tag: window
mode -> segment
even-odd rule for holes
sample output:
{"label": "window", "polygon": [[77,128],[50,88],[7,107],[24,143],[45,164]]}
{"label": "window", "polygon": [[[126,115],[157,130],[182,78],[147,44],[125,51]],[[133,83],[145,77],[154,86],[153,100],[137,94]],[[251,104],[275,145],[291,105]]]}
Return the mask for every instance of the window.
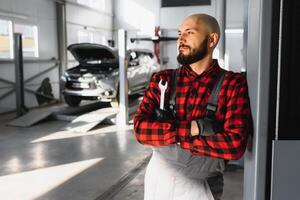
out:
{"label": "window", "polygon": [[78,43],[85,43],[83,42],[91,43],[95,43],[99,44],[108,45],[106,38],[106,37],[101,34],[97,32],[86,30],[78,30],[78,35],[77,39]]}
{"label": "window", "polygon": [[78,2],[79,4],[87,6],[91,8],[103,11],[105,11],[105,0],[77,0],[77,4]]}
{"label": "window", "polygon": [[8,20],[4,20],[0,19],[0,59],[13,59],[14,55],[13,50],[13,33],[18,33],[22,34],[23,56],[26,57],[38,57],[38,31],[37,26],[29,25],[18,24]]}
{"label": "window", "polygon": [[10,21],[4,20],[0,20],[0,59],[3,58],[13,58],[13,47],[12,26],[12,22]]}
{"label": "window", "polygon": [[21,33],[22,35],[23,54],[24,57],[38,57],[38,31],[37,26],[28,25],[18,24],[14,24],[14,32],[17,33]]}
{"label": "window", "polygon": [[79,30],[78,33],[78,43],[93,43],[94,39],[94,36],[92,32],[81,30]]}
{"label": "window", "polygon": [[108,45],[108,43],[105,36],[97,32],[94,32],[94,41],[93,42],[98,44],[107,45]]}

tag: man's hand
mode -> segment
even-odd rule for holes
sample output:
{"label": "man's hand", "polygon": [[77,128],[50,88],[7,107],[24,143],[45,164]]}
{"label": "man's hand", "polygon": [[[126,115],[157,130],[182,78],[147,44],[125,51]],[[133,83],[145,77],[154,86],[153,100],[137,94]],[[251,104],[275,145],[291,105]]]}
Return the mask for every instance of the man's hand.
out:
{"label": "man's hand", "polygon": [[[194,129],[196,125],[194,124],[197,124],[198,130],[198,134],[202,136],[207,136],[212,135],[218,132],[223,130],[223,124],[215,120],[207,119],[209,118],[206,118],[202,119],[198,119],[194,121],[192,121],[194,125],[193,126]],[[192,125],[191,127],[191,136],[192,134]],[[195,130],[193,130],[193,134],[195,134]]]}
{"label": "man's hand", "polygon": [[194,119],[193,121],[191,121],[190,135],[192,136],[196,136],[199,135],[200,131],[197,123]]}
{"label": "man's hand", "polygon": [[175,119],[175,118],[172,111],[159,109],[160,108],[155,108],[154,113],[155,114],[154,119],[161,122],[166,121],[171,121]]}

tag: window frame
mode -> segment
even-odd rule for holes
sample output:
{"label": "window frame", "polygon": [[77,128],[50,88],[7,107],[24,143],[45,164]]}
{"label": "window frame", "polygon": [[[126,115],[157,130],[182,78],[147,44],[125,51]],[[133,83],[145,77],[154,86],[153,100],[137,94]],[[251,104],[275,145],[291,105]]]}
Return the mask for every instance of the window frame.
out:
{"label": "window frame", "polygon": [[33,27],[34,30],[33,31],[34,47],[33,56],[31,56],[25,55],[29,52],[24,51],[24,44],[23,37],[24,37],[22,33],[23,51],[23,58],[32,59],[37,59],[40,57],[39,46],[39,29],[37,25],[35,24],[23,22],[15,21],[11,19],[8,19],[4,17],[1,17],[0,20],[5,21],[7,21],[9,24],[9,39],[10,47],[9,52],[10,52],[8,57],[0,57],[0,61],[13,60],[14,60],[14,37],[14,33],[17,33],[15,26],[18,25],[24,26],[28,26]]}
{"label": "window frame", "polygon": [[33,28],[33,32],[34,50],[33,55],[35,56],[26,56],[26,52],[27,53],[29,52],[24,51],[24,34],[20,33],[22,34],[23,52],[23,57],[26,58],[38,59],[39,57],[39,39],[38,26],[34,24],[25,23],[19,22],[13,22],[13,33],[18,33],[15,29],[15,27],[16,25],[25,26]]}

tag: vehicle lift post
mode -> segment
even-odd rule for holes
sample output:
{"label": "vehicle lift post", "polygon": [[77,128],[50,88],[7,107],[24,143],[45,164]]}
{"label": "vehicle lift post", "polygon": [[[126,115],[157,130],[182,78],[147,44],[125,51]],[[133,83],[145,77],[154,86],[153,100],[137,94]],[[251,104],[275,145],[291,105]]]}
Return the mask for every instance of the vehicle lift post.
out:
{"label": "vehicle lift post", "polygon": [[15,81],[16,101],[16,112],[17,116],[20,116],[26,113],[29,110],[25,107],[24,98],[24,86],[23,67],[23,54],[22,49],[23,51],[22,44],[22,34],[18,33],[14,33],[14,52],[15,72]]}
{"label": "vehicle lift post", "polygon": [[127,72],[128,62],[126,56],[127,37],[127,33],[124,29],[120,29],[118,32],[118,43],[119,63],[119,112],[117,116],[117,124],[120,126],[126,126],[128,123],[128,89]]}

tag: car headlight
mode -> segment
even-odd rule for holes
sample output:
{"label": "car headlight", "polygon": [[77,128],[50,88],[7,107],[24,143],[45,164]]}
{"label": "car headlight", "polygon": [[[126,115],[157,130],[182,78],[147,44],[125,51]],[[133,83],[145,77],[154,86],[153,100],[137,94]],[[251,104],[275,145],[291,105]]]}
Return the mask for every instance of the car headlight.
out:
{"label": "car headlight", "polygon": [[111,76],[118,76],[119,72],[117,71],[115,71],[111,73]]}
{"label": "car headlight", "polygon": [[66,76],[61,76],[61,80],[62,82],[66,82],[67,80]]}
{"label": "car headlight", "polygon": [[70,76],[68,72],[64,72],[63,78],[64,77],[66,78],[63,79],[62,77],[62,80],[69,81],[70,81]]}
{"label": "car headlight", "polygon": [[68,74],[65,72],[60,78],[60,79],[62,82],[66,82],[67,80]]}

